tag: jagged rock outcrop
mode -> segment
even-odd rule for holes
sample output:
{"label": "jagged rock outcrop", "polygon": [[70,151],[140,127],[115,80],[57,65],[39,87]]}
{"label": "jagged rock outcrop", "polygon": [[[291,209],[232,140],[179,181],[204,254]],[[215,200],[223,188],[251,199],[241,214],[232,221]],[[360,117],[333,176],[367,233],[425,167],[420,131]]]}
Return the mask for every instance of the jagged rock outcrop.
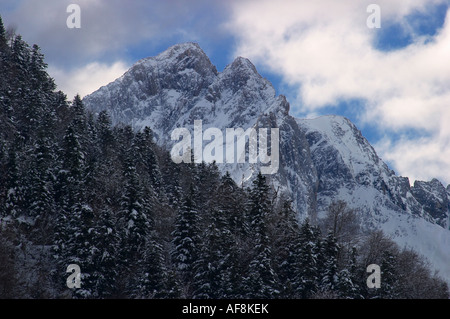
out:
{"label": "jagged rock outcrop", "polygon": [[414,187],[411,188],[411,193],[422,206],[425,212],[431,216],[436,223],[447,229],[449,228],[449,211],[450,207],[449,194],[446,188],[442,184],[441,182],[434,178],[431,182],[417,181],[414,182]]}

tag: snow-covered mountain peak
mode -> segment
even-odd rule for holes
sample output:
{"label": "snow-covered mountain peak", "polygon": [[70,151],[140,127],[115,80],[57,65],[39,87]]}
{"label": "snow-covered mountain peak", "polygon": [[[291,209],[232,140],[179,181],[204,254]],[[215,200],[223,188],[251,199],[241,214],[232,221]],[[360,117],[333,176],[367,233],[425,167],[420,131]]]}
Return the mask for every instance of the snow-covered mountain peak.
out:
{"label": "snow-covered mountain peak", "polygon": [[335,115],[329,115],[320,117],[313,119],[299,119],[298,122],[306,131],[312,141],[311,148],[313,151],[317,148],[321,149],[326,145],[330,145],[339,152],[340,158],[344,161],[345,166],[351,168],[354,177],[369,166],[375,165],[385,170],[386,166],[382,164],[374,149],[353,123],[348,119],[344,117]]}
{"label": "snow-covered mountain peak", "polygon": [[202,69],[196,64],[198,63],[201,67],[205,67],[208,69],[212,69],[216,74],[217,72],[216,68],[212,64],[208,57],[205,53],[197,43],[189,42],[177,44],[170,47],[161,53],[155,56],[142,59],[134,65],[143,65],[149,67],[155,66],[156,64],[163,65],[173,65],[177,66],[181,69],[186,68],[190,68],[195,69],[198,71]]}
{"label": "snow-covered mountain peak", "polygon": [[155,136],[161,138],[161,142],[167,142],[171,131],[175,127],[192,125],[193,121],[201,118],[206,126],[221,126],[225,122],[234,127],[240,127],[247,128],[253,125],[258,115],[270,110],[276,110],[280,107],[285,111],[288,107],[288,103],[282,98],[277,98],[275,90],[269,81],[260,75],[253,64],[247,59],[241,57],[237,58],[220,74],[198,44],[189,42],[172,46],[156,56],[143,59],[139,61],[134,65],[120,78],[88,96],[84,100],[85,104],[97,113],[105,109],[109,111],[114,125],[120,122],[130,123],[137,129],[149,125],[155,132]]}
{"label": "snow-covered mountain peak", "polygon": [[188,54],[196,55],[198,54],[207,56],[198,44],[199,43],[191,42],[184,42],[186,43],[182,43],[176,44],[170,47],[161,53],[157,55],[157,58],[161,60],[164,59],[170,59],[181,54],[186,52]]}
{"label": "snow-covered mountain peak", "polygon": [[246,58],[239,56],[230,64],[225,68],[224,73],[226,73],[229,69],[230,71],[231,72],[235,72],[253,74],[260,77],[260,76],[256,68],[251,61]]}

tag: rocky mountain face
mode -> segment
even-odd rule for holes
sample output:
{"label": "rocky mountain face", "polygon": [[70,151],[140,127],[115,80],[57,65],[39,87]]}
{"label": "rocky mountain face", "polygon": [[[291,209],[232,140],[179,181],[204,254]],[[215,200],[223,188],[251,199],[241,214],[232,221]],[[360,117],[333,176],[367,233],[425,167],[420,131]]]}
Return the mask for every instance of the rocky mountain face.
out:
{"label": "rocky mountain face", "polygon": [[[280,161],[277,173],[270,175],[270,183],[274,190],[291,198],[300,218],[309,217],[313,219],[322,217],[330,203],[335,200],[343,200],[358,211],[362,228],[367,231],[381,229],[403,247],[411,247],[429,259],[442,276],[450,282],[450,222],[450,186],[445,188],[436,178],[429,182],[415,182],[412,188],[408,178],[397,176],[378,156],[373,148],[356,127],[348,119],[337,116],[325,116],[314,119],[296,119],[289,114],[289,103],[283,95],[277,96],[271,83],[260,75],[250,61],[240,56],[220,73],[198,45],[193,42],[173,46],[157,56],[140,60],[120,78],[83,99],[86,107],[97,113],[106,109],[111,116],[114,124],[130,124],[137,130],[147,126],[152,129],[157,143],[171,149],[175,142],[171,140],[171,133],[175,128],[184,127],[193,132],[194,120],[202,120],[203,131],[209,128],[218,128],[224,132],[228,128],[278,128],[280,137]],[[228,171],[239,185],[248,183],[263,163],[218,163],[219,169],[223,172]]]}
{"label": "rocky mountain face", "polygon": [[[221,129],[230,128],[240,128],[244,130],[255,127],[280,129],[280,161],[286,164],[280,166],[279,173],[272,176],[272,187],[290,192],[301,215],[315,212],[316,171],[308,151],[309,147],[305,135],[301,133],[297,123],[289,114],[289,104],[284,96],[276,96],[274,88],[268,80],[260,76],[255,67],[249,60],[239,57],[219,74],[199,45],[192,43],[173,46],[158,56],[144,59],[138,62],[120,78],[83,99],[86,107],[98,113],[102,110],[108,110],[114,124],[122,123],[131,124],[137,129],[147,126],[153,130],[156,141],[161,145],[165,145],[170,149],[174,143],[171,139],[171,132],[178,127],[183,127],[193,131],[194,120],[202,120],[203,131],[212,127]],[[251,180],[254,172],[259,170],[260,163],[252,164],[247,162],[236,164],[220,164],[219,168],[224,172],[228,170],[238,184],[246,183]]]}
{"label": "rocky mountain face", "polygon": [[415,199],[422,205],[424,212],[428,213],[433,219],[438,224],[448,229],[449,227],[449,216],[450,204],[449,200],[450,196],[450,184],[446,189],[441,182],[434,178],[431,182],[415,181],[414,185],[415,186],[411,188],[411,192]]}

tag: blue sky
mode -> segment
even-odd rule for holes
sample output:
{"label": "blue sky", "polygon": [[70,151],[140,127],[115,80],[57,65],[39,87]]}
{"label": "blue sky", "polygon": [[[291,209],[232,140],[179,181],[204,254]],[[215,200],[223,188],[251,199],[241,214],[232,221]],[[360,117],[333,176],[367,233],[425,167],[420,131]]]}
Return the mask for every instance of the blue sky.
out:
{"label": "blue sky", "polygon": [[[78,92],[82,95],[88,94],[118,77],[139,59],[156,55],[173,44],[189,41],[198,42],[220,72],[237,56],[247,57],[254,63],[260,73],[272,82],[278,94],[286,95],[291,104],[291,114],[300,117],[312,117],[328,114],[338,114],[350,118],[374,146],[377,152],[398,174],[425,181],[437,176],[445,185],[450,182],[450,61],[450,41],[449,0],[383,0],[379,1],[329,0],[310,1],[296,0],[273,1],[267,0],[216,1],[206,0],[189,1],[99,0],[1,0],[0,12],[6,25],[14,26],[27,42],[39,44],[45,54],[50,73],[70,98]],[[81,29],[70,29],[66,27],[67,7],[72,2],[81,7]],[[367,28],[367,5],[374,3],[381,9],[381,29]]]}

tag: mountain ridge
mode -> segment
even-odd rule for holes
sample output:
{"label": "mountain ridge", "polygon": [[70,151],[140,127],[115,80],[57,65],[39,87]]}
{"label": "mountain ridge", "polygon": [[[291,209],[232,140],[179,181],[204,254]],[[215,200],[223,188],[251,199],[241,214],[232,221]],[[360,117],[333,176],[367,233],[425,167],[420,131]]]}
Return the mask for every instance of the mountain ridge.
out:
{"label": "mountain ridge", "polygon": [[[449,206],[450,191],[437,180],[416,183],[411,187],[408,178],[398,176],[380,159],[375,150],[351,121],[347,118],[335,115],[309,119],[296,119],[289,114],[290,104],[283,95],[277,95],[271,83],[260,75],[253,64],[246,58],[238,57],[219,73],[197,43],[185,43],[173,46],[156,56],[139,60],[123,76],[84,98],[83,103],[96,114],[105,109],[109,112],[114,124],[122,123],[131,125],[138,130],[146,126],[152,129],[157,143],[168,148],[173,146],[169,133],[176,127],[192,128],[194,120],[202,119],[204,129],[214,127],[221,129],[237,127],[275,127],[280,129],[280,169],[277,175],[269,177],[272,187],[292,198],[296,210],[301,218],[321,218],[331,202],[335,200],[344,200],[359,211],[362,228],[368,230],[381,228],[403,246],[411,246],[429,258],[442,272],[445,278],[450,281],[450,258],[444,247],[450,247],[449,216]],[[240,185],[250,182],[258,170],[259,164],[220,164],[221,172],[229,171],[234,180]],[[434,244],[438,245],[437,249],[427,249]],[[428,238],[424,243],[422,238]]]}

